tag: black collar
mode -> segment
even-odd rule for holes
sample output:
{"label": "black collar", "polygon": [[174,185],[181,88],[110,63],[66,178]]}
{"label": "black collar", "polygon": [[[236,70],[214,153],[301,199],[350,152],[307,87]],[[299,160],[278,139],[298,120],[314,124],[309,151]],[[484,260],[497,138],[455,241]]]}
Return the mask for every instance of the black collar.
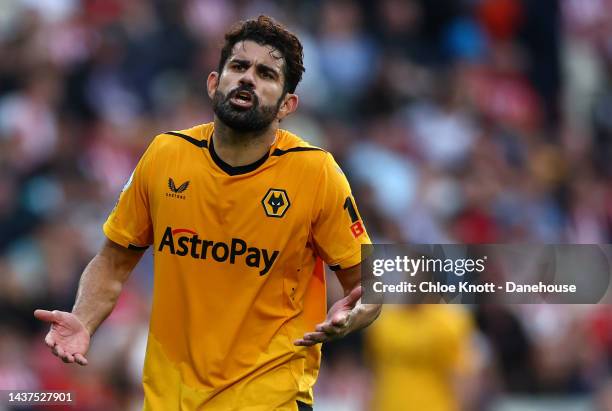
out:
{"label": "black collar", "polygon": [[231,176],[244,174],[255,170],[259,167],[266,161],[269,156],[269,151],[260,159],[250,164],[241,166],[232,166],[221,159],[217,154],[214,149],[213,139],[212,134],[208,143],[208,147],[212,160],[226,173]]}

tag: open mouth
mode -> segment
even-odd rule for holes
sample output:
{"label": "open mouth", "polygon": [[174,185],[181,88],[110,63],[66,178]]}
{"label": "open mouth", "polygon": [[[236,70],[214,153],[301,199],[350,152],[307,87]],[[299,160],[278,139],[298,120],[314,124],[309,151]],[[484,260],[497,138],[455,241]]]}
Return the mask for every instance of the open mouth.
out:
{"label": "open mouth", "polygon": [[242,108],[249,108],[253,106],[254,100],[254,96],[252,92],[246,91],[240,91],[230,98],[230,103],[234,106]]}

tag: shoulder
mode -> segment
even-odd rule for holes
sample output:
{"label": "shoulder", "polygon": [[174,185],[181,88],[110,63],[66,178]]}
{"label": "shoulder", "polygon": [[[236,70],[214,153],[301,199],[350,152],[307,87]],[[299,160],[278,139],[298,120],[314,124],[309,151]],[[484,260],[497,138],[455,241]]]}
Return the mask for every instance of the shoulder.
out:
{"label": "shoulder", "polygon": [[331,153],[322,148],[311,144],[300,137],[286,130],[279,129],[277,133],[277,142],[271,154],[272,157],[276,157],[281,164],[286,164],[295,170],[300,170],[320,184],[322,178],[331,175],[333,169],[335,174],[339,168]]}
{"label": "shoulder", "polygon": [[201,148],[207,147],[207,142],[209,135],[212,130],[212,123],[205,123],[183,130],[169,131],[156,135],[151,144],[151,148],[154,150],[180,149]]}
{"label": "shoulder", "polygon": [[271,154],[273,156],[284,156],[296,153],[308,153],[307,156],[319,159],[325,158],[329,153],[325,150],[319,147],[312,145],[298,136],[284,129],[279,129],[277,133],[277,143],[275,148]]}
{"label": "shoulder", "polygon": [[311,171],[320,170],[335,164],[335,161],[330,153],[322,148],[315,146],[304,140],[300,137],[286,130],[279,129],[277,136],[277,143],[271,154],[272,157],[277,157],[282,161],[289,161],[293,164],[298,163],[303,166],[311,169]]}
{"label": "shoulder", "polygon": [[470,333],[473,327],[472,318],[470,314],[463,306],[451,304],[437,304],[430,307],[432,315],[440,325],[444,325],[450,332],[459,337],[463,337]]}

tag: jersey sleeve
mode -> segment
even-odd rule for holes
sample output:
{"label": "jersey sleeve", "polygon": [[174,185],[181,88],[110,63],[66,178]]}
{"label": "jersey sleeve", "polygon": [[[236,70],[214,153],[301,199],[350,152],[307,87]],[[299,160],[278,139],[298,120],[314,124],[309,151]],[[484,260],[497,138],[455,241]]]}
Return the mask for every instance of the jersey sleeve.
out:
{"label": "jersey sleeve", "polygon": [[154,142],[149,147],[142,156],[121,192],[118,200],[103,226],[104,233],[110,240],[127,248],[136,249],[144,249],[152,243],[153,235],[149,201],[149,184],[152,167],[153,148]]}
{"label": "jersey sleeve", "polygon": [[314,212],[312,232],[313,243],[318,254],[334,271],[351,267],[362,261],[361,249],[362,244],[367,244],[371,243],[351,192],[349,184],[344,174],[331,155],[327,153],[319,181],[317,194],[314,201]]}

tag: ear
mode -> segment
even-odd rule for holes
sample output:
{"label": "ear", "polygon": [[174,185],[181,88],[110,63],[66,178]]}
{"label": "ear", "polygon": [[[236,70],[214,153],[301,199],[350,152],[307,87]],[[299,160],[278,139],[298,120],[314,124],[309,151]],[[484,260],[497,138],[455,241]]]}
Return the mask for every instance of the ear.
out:
{"label": "ear", "polygon": [[280,121],[289,115],[297,110],[299,99],[297,94],[287,93],[283,99],[283,101],[280,106],[277,116],[277,119]]}
{"label": "ear", "polygon": [[210,99],[213,99],[215,93],[219,84],[219,80],[220,76],[218,72],[213,71],[209,75],[207,79],[207,92]]}

